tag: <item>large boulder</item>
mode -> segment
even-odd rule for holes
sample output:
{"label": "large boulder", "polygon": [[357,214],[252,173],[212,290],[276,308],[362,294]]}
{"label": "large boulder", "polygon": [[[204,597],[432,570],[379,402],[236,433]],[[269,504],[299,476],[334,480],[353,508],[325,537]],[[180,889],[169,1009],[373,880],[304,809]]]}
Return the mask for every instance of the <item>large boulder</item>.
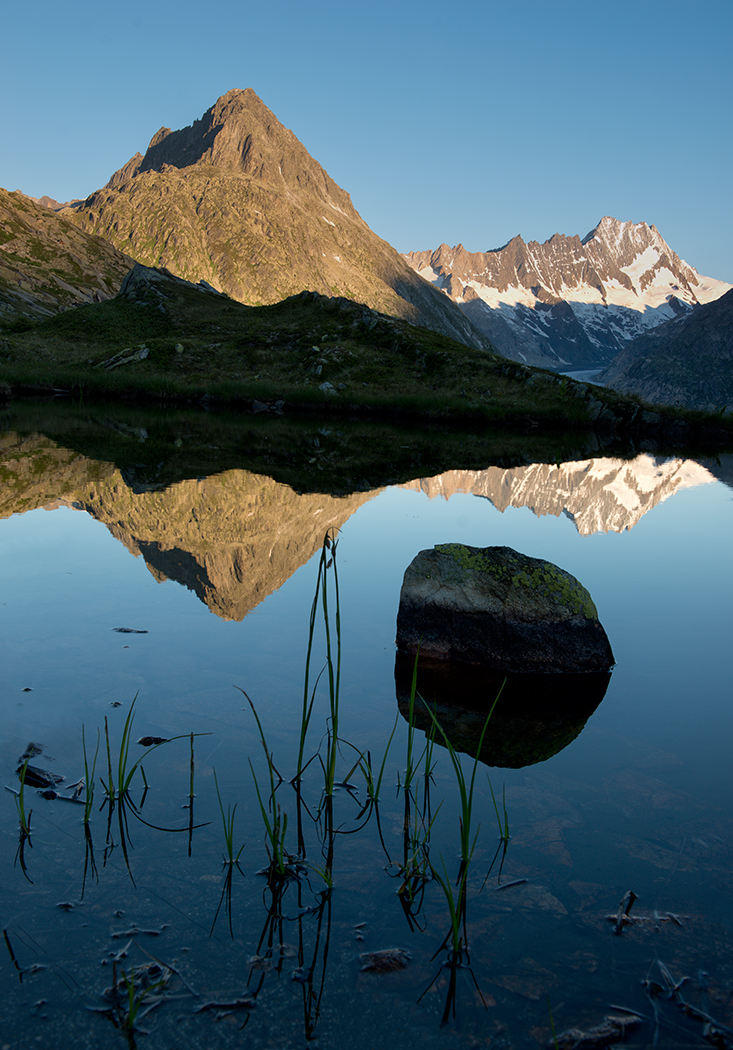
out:
{"label": "large boulder", "polygon": [[397,648],[409,654],[419,653],[427,658],[477,664],[500,671],[521,672],[605,672],[615,663],[611,647],[588,591],[568,572],[546,561],[529,557],[507,547],[480,548],[449,542],[420,552],[405,571],[397,622]]}

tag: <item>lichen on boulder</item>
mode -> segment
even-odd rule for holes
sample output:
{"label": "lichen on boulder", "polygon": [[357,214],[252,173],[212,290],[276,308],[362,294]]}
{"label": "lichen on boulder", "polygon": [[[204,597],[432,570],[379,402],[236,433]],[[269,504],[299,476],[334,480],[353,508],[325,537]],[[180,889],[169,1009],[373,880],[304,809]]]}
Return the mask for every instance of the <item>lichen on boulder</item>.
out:
{"label": "lichen on boulder", "polygon": [[397,643],[399,650],[432,658],[478,664],[498,670],[522,672],[586,672],[607,671],[614,662],[612,650],[589,592],[568,572],[552,563],[524,555],[508,547],[479,548],[457,543],[445,543],[419,553],[404,574],[397,624]]}

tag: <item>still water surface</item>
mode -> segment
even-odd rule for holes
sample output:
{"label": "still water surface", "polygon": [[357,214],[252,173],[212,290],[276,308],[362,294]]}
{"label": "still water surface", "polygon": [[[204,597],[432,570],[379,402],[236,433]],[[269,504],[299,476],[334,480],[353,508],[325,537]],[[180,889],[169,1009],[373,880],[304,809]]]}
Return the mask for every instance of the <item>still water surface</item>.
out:
{"label": "still water surface", "polygon": [[[339,774],[355,787],[336,791],[331,857],[316,819],[324,779],[317,758],[304,776],[304,833],[311,865],[275,887],[260,873],[269,860],[250,759],[263,794],[270,783],[255,719],[241,689],[253,700],[282,783],[275,796],[288,821],[285,846],[297,853],[295,775],[308,629],[319,559],[287,530],[302,512],[242,471],[170,487],[167,495],[91,485],[71,504],[13,514],[0,522],[0,699],[3,711],[0,747],[4,784],[18,790],[16,767],[30,740],[44,746],[31,762],[76,782],[83,774],[82,725],[90,757],[102,732],[90,826],[96,871],[91,869],[80,804],[24,791],[32,837],[18,858],[18,811],[10,790],[2,797],[2,960],[3,1046],[125,1046],[129,1037],[104,1012],[113,961],[142,987],[142,966],[160,961],[168,983],[143,995],[131,1042],[142,1047],[489,1047],[542,1047],[556,1030],[597,1026],[614,1006],[639,1011],[644,1023],[629,1036],[629,1045],[705,1046],[704,1024],[644,981],[666,986],[660,960],[699,1010],[733,1027],[733,972],[730,640],[733,608],[733,491],[699,466],[644,456],[631,466],[600,460],[543,470],[543,486],[528,492],[533,469],[487,483],[477,472],[386,488],[340,504],[338,559],[342,637]],[[401,896],[408,731],[395,697],[395,622],[403,572],[419,549],[456,541],[479,546],[504,545],[563,566],[589,588],[617,660],[605,698],[576,738],[551,759],[517,768],[477,768],[471,837],[480,826],[468,872],[462,966],[451,968],[449,903],[435,877],[411,903]],[[126,829],[102,807],[107,769],[104,726],[116,751],[135,695],[133,736],[185,737],[152,751],[143,763],[149,788],[141,815],[153,829],[130,815]],[[445,748],[435,744],[424,838],[433,867],[451,887],[459,871],[459,807],[454,769]],[[325,760],[329,711],[325,676],[318,687],[305,750]],[[224,490],[251,494],[234,500],[251,523],[266,515],[269,548],[232,529],[237,513],[222,498]],[[234,853],[245,844],[229,883],[214,769],[225,812],[234,807]],[[384,764],[377,821],[355,760],[369,751],[375,777]],[[487,775],[500,805],[505,790],[510,838],[501,867],[491,864],[501,840]],[[338,518],[338,501],[302,496],[312,528]],[[393,972],[362,970],[361,954],[391,948],[403,951]],[[620,936],[609,919],[629,889],[638,896]],[[189,845],[190,738],[195,737],[195,825]],[[205,526],[207,503],[228,524],[220,548]],[[199,523],[194,553],[182,540],[186,520]],[[325,660],[320,619],[312,683]],[[138,770],[131,793],[137,806],[145,788]],[[417,779],[414,802],[424,803],[424,778]],[[414,746],[418,758],[426,740],[418,730]],[[333,889],[323,879],[332,860]],[[132,762],[145,750],[132,742]]]}

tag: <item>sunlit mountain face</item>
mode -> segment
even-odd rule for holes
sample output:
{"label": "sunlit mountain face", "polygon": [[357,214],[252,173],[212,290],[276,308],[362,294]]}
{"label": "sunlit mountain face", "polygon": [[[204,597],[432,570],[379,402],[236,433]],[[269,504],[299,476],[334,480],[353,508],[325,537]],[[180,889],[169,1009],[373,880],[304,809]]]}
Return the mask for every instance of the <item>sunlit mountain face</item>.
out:
{"label": "sunlit mountain face", "polygon": [[607,216],[583,238],[556,234],[543,244],[516,237],[500,249],[475,253],[443,245],[433,251],[414,251],[405,256],[414,269],[450,297],[504,356],[533,365],[565,371],[605,367],[632,340],[664,322],[687,315],[698,306],[721,297],[731,286],[720,280],[702,276],[672,250],[655,227],[642,223],[622,222]]}

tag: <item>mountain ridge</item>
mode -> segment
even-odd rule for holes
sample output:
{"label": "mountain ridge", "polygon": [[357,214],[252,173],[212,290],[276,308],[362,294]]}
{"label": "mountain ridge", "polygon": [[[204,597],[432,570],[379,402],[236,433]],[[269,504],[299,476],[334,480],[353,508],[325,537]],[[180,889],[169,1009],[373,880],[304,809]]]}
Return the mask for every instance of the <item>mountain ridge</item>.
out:
{"label": "mountain ridge", "polygon": [[134,261],[103,239],[80,230],[49,207],[19,191],[9,192],[0,188],[0,321],[31,320],[50,316],[61,310],[87,303],[103,301],[114,296]]}
{"label": "mountain ridge", "polygon": [[605,215],[584,238],[556,233],[542,244],[516,236],[500,248],[478,254],[444,244],[433,251],[409,252],[405,257],[412,267],[448,295],[491,340],[502,355],[537,366],[560,370],[605,367],[632,339],[660,323],[670,320],[722,295],[731,285],[700,275],[671,249],[654,225],[621,221]]}

